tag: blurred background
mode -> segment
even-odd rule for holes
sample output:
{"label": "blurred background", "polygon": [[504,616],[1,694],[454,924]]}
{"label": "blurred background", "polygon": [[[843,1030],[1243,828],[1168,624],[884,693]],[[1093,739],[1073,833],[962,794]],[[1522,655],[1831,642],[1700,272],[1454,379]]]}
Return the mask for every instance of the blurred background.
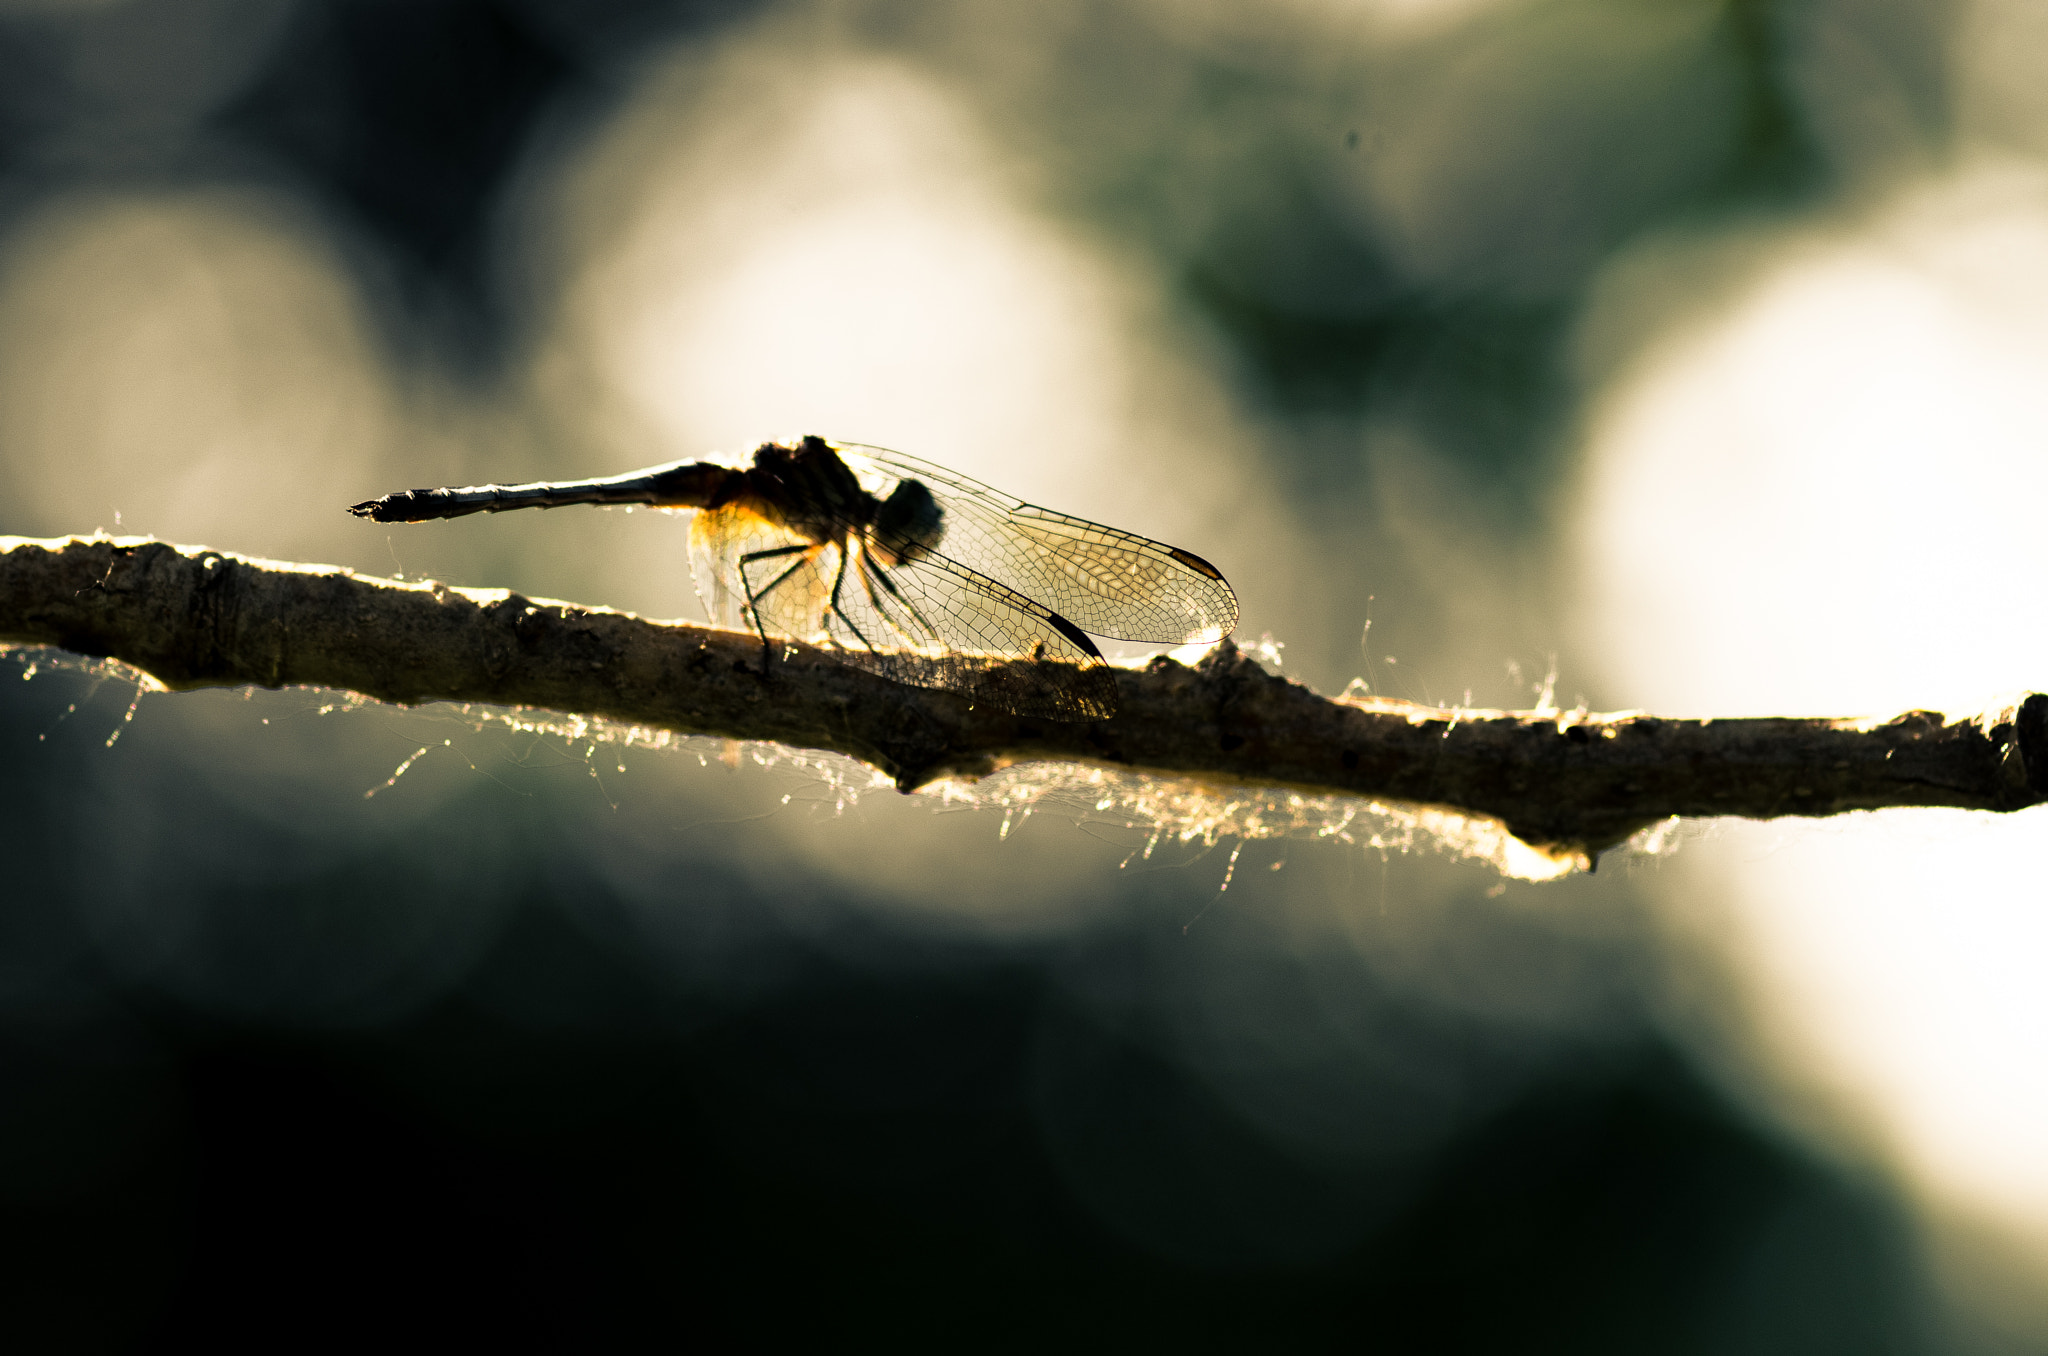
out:
{"label": "blurred background", "polygon": [[[2048,9],[2007,0],[0,0],[0,533],[116,532],[694,618],[680,519],[595,510],[372,528],[342,506],[405,486],[606,474],[812,431],[923,455],[1037,501],[1186,545],[1221,565],[1292,678],[1444,704],[1642,707],[1677,716],[1972,711],[2048,679],[2033,582],[2048,443]],[[15,653],[0,666],[0,1227],[9,1349],[132,1350],[209,1341],[314,1350],[412,1334],[574,1349],[813,1346],[860,1333],[955,1350],[1063,1341],[1292,1351],[2048,1352],[2048,821],[1913,811],[1814,824],[1684,825],[1675,853],[1613,853],[1594,875],[1531,885],[1448,855],[1284,839],[1207,848],[1068,809],[1027,818],[844,787],[788,760],[611,747],[301,691],[138,696],[132,682]]]}

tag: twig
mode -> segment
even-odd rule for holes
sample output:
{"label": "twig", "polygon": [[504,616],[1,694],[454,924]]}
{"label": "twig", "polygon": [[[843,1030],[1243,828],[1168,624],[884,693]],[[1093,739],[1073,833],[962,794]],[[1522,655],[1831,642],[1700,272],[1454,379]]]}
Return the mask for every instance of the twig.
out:
{"label": "twig", "polygon": [[[1885,720],[1802,718],[1675,720],[1643,715],[1449,710],[1384,699],[1332,700],[1262,670],[1225,641],[1193,669],[1164,658],[1117,673],[1120,709],[1111,721],[1060,724],[973,706],[959,693],[900,685],[833,661],[832,652],[793,642],[779,646],[764,677],[760,644],[752,635],[489,591],[372,578],[334,567],[271,562],[137,538],[0,539],[0,639],[116,658],[171,688],[310,685],[350,690],[391,703],[454,701],[550,708],[683,732],[839,751],[884,770],[906,791],[946,776],[977,777],[1018,762],[1053,759],[1241,784],[1278,785],[1434,806],[1496,819],[1530,846],[1591,861],[1638,830],[1674,816],[1820,816],[1903,805],[2013,811],[2048,800],[2048,695],[2034,694],[2003,710],[1956,720],[1919,710]],[[1004,668],[1033,660],[989,661],[994,684]]]}

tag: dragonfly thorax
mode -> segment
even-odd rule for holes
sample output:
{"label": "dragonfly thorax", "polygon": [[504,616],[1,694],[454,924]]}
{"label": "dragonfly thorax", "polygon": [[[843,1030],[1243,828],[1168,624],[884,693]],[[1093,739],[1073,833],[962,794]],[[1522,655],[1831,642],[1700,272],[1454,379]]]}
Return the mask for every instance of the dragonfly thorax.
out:
{"label": "dragonfly thorax", "polygon": [[755,512],[818,544],[858,537],[886,568],[918,560],[936,549],[943,535],[943,511],[930,490],[918,479],[904,479],[883,499],[867,490],[832,445],[818,437],[806,437],[793,447],[769,442],[756,450],[744,493]]}

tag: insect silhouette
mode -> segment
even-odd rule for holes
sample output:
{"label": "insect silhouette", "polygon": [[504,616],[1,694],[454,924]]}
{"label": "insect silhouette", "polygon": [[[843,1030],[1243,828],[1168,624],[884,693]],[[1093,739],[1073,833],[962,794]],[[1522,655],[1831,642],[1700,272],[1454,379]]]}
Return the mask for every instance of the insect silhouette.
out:
{"label": "insect silhouette", "polygon": [[698,590],[715,622],[750,629],[762,638],[765,674],[773,635],[833,646],[835,660],[905,684],[954,690],[1016,714],[1059,720],[1106,720],[1117,710],[1116,678],[1088,633],[1125,641],[1174,645],[1215,641],[1235,630],[1236,597],[1218,569],[1191,552],[1023,502],[927,462],[884,449],[812,438],[790,445],[764,443],[745,467],[682,461],[607,479],[404,491],[354,505],[349,512],[376,522],[413,522],[530,507],[633,504],[695,511],[689,556]]}

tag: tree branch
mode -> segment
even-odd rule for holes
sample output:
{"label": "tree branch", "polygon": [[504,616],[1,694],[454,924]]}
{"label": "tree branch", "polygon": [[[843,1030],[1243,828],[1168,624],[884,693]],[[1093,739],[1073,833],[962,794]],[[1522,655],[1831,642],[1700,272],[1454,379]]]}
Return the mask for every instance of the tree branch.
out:
{"label": "tree branch", "polygon": [[[2012,811],[2048,800],[2048,695],[2035,694],[2006,709],[1955,720],[1917,710],[1888,720],[1793,719],[1675,720],[1642,715],[1448,710],[1377,698],[1333,701],[1262,670],[1225,641],[1193,669],[1160,657],[1141,670],[1119,669],[1120,712],[1110,721],[1061,724],[973,706],[959,693],[900,685],[835,662],[827,649],[779,642],[764,678],[760,643],[751,635],[482,590],[372,578],[334,567],[271,562],[137,538],[0,539],[0,639],[121,660],[171,688],[310,685],[346,689],[395,704],[450,701],[550,708],[665,729],[841,752],[882,769],[907,791],[947,775],[974,777],[1029,760],[1077,761],[1134,771],[1403,801],[1496,819],[1533,848],[1590,861],[1638,830],[1674,816],[1819,816],[1903,805]],[[988,682],[1000,686],[1004,670],[1033,660],[988,661]]]}

